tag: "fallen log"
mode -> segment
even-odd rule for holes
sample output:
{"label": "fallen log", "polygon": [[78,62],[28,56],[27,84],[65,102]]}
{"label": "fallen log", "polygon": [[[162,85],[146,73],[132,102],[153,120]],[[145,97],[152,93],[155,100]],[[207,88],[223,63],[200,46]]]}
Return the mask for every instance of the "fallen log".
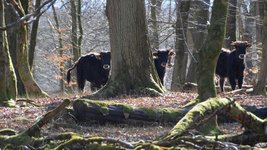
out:
{"label": "fallen log", "polygon": [[[155,122],[164,123],[168,123],[172,125],[177,123],[192,107],[191,105],[186,107],[180,108],[138,108],[130,106],[126,104],[122,104],[109,102],[97,101],[91,100],[82,99],[74,101],[73,107],[74,111],[74,115],[78,121],[89,121],[96,120],[100,122],[126,123],[131,123],[146,124],[150,122],[150,124]],[[252,106],[242,106],[247,111],[251,112],[261,119],[267,118],[267,107],[259,108]],[[229,123],[230,122],[236,122],[236,120],[231,118],[223,113],[218,112],[218,122],[222,123],[225,122]]]}
{"label": "fallen log", "polygon": [[175,123],[191,109],[191,107],[183,108],[147,108],[136,108],[126,104],[113,103],[100,101],[95,101],[91,100],[81,99],[82,100],[77,100],[73,102],[74,116],[80,121],[86,121],[97,120],[101,122],[105,122],[124,123],[139,121],[138,123],[152,123],[156,122],[165,123]]}
{"label": "fallen log", "polygon": [[228,116],[242,124],[243,126],[253,133],[260,134],[265,134],[266,136],[266,129],[267,121],[259,118],[253,114],[249,112],[248,112],[237,103],[230,99],[224,98],[211,98],[199,104],[198,104],[189,111],[174,127],[163,139],[162,141],[167,141],[174,140],[182,135],[190,129],[203,123],[203,120],[210,117],[215,111],[221,111]]}

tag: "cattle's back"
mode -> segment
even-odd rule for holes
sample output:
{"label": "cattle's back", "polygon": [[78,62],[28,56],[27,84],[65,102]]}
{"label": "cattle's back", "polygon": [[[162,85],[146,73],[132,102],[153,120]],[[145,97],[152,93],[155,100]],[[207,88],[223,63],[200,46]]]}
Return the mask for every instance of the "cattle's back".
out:
{"label": "cattle's back", "polygon": [[226,49],[222,49],[219,55],[216,66],[216,71],[215,71],[217,75],[224,77],[228,76],[227,75],[227,71],[228,59],[230,52],[230,51]]}

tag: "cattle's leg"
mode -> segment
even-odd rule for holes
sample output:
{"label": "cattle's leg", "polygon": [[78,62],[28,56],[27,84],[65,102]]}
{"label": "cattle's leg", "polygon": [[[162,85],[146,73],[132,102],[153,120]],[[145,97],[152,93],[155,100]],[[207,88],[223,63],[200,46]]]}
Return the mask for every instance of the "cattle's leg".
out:
{"label": "cattle's leg", "polygon": [[238,78],[238,86],[240,90],[242,87],[243,81],[243,77],[244,76]]}
{"label": "cattle's leg", "polygon": [[77,82],[79,91],[82,92],[84,88],[85,84],[85,79],[81,74],[80,76],[78,72],[77,74]]}
{"label": "cattle's leg", "polygon": [[219,84],[220,84],[221,92],[224,92],[224,84],[225,78],[224,77],[220,77]]}
{"label": "cattle's leg", "polygon": [[101,88],[97,85],[99,84],[94,83],[91,83],[90,88],[91,86],[91,91],[96,91]]}
{"label": "cattle's leg", "polygon": [[229,80],[232,90],[235,90],[236,84],[235,78],[229,78]]}

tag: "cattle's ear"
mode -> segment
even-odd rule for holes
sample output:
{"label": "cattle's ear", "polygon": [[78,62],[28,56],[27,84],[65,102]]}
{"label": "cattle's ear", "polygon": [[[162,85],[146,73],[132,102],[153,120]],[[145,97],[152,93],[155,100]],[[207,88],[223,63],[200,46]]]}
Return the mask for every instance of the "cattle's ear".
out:
{"label": "cattle's ear", "polygon": [[177,54],[173,51],[170,51],[169,54],[169,56],[173,57]]}
{"label": "cattle's ear", "polygon": [[230,45],[232,46],[236,46],[237,44],[237,42],[236,41],[232,41]]}
{"label": "cattle's ear", "polygon": [[252,45],[253,44],[249,43],[246,41],[245,45],[246,43],[246,47],[251,47]]}
{"label": "cattle's ear", "polygon": [[158,57],[158,53],[157,52],[153,52],[152,55],[153,55],[153,59],[157,59]]}
{"label": "cattle's ear", "polygon": [[96,58],[96,59],[101,60],[101,54],[99,53],[94,53],[94,54]]}

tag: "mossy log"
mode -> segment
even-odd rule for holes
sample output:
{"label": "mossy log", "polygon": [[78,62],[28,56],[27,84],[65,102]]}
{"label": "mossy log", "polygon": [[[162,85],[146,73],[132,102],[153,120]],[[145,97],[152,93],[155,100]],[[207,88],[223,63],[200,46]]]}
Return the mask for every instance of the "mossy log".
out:
{"label": "mossy log", "polygon": [[127,123],[138,122],[138,124],[147,123],[152,122],[152,123],[156,122],[167,123],[175,123],[187,113],[191,108],[192,107],[182,108],[183,109],[175,108],[136,108],[132,106],[126,104],[112,103],[110,102],[96,101],[85,99],[81,99],[74,101],[73,106],[73,107],[75,115],[79,121],[86,121],[97,120],[101,122],[106,122],[123,123]]}
{"label": "mossy log", "polygon": [[164,140],[172,140],[182,135],[187,131],[198,126],[219,112],[222,112],[231,118],[241,123],[245,128],[249,129],[252,133],[263,134],[264,134],[266,126],[266,120],[261,119],[249,112],[248,112],[238,104],[232,100],[227,98],[211,98],[199,104],[198,104],[189,111],[174,127],[165,137]]}
{"label": "mossy log", "polygon": [[60,112],[67,106],[70,104],[70,100],[67,99],[63,101],[61,105],[60,105],[56,108],[50,111],[45,114],[35,123],[32,126],[25,130],[16,134],[16,132],[15,131],[10,129],[2,130],[0,132],[0,148],[3,147],[7,147],[5,146],[10,145],[14,147],[17,147],[21,145],[27,145],[35,142],[35,138],[34,137],[38,136],[40,132],[40,129],[51,120]]}

